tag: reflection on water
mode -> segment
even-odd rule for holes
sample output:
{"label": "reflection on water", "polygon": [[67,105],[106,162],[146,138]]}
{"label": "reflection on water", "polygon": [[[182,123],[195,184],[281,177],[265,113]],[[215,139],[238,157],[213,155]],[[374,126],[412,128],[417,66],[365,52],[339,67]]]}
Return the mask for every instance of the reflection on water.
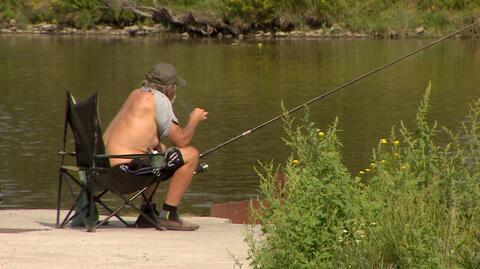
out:
{"label": "reflection on water", "polygon": [[[254,42],[243,41],[240,46],[231,46],[228,41],[203,40],[196,41],[167,40],[159,38],[109,38],[33,36],[0,37],[0,184],[6,197],[2,207],[55,208],[58,157],[56,153],[61,144],[65,91],[70,89],[78,99],[87,98],[94,90],[99,92],[101,118],[104,127],[111,120],[130,90],[136,87],[143,78],[144,72],[154,63],[161,61],[173,63],[188,82],[188,87],[180,89],[175,108],[181,121],[186,122],[190,110],[197,106],[209,110],[209,119],[198,130],[194,143],[201,151],[216,145],[279,114],[281,100],[289,107],[298,105],[382,64],[425,44],[429,40],[303,40],[267,42],[259,49]],[[312,118],[324,130],[335,117],[339,117],[345,162],[352,172],[369,163],[372,147],[376,146],[379,138],[389,134],[391,126],[401,120],[412,123],[417,105],[430,79],[433,86],[431,119],[451,127],[455,127],[467,111],[467,103],[480,95],[480,46],[478,40],[449,40],[311,106]],[[258,161],[283,160],[290,155],[280,139],[283,135],[281,126],[278,122],[209,155],[207,159],[211,169],[207,175],[196,176],[194,183],[183,204],[190,212],[207,213],[209,205],[221,201],[246,199],[258,195],[258,179],[253,170]],[[161,184],[162,192],[168,184]]]}

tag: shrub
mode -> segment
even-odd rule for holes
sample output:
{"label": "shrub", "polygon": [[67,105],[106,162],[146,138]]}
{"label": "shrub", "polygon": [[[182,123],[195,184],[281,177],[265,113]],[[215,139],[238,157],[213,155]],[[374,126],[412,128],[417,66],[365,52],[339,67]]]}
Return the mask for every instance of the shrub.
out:
{"label": "shrub", "polygon": [[74,26],[80,28],[88,28],[94,26],[100,19],[102,14],[100,9],[102,4],[101,0],[54,0],[51,2],[51,6],[54,12],[57,16],[57,22],[63,25]]}
{"label": "shrub", "polygon": [[254,216],[262,225],[258,234],[253,228],[248,238],[253,268],[322,268],[321,266],[333,266],[342,244],[342,240],[354,243],[354,236],[346,236],[343,231],[347,229],[354,229],[360,224],[355,218],[359,210],[358,199],[359,195],[357,186],[350,178],[349,173],[341,161],[340,144],[336,135],[337,127],[337,121],[324,133],[317,129],[306,116],[298,127],[293,127],[295,120],[289,117],[285,118],[285,130],[287,134],[286,144],[295,152],[288,161],[284,170],[286,181],[282,187],[278,188],[276,175],[278,171],[273,169],[272,165],[266,165],[261,176],[261,187],[268,207],[262,207]]}
{"label": "shrub", "polygon": [[[306,116],[299,126],[293,126],[294,119],[287,118],[285,122],[286,143],[293,151],[292,156],[283,167],[273,169],[273,165],[264,165],[260,185],[267,206],[254,211],[253,218],[263,224],[259,227],[252,226],[246,239],[250,246],[251,264],[254,268],[479,268],[480,261],[480,99],[473,103],[466,121],[458,131],[438,128],[436,123],[430,124],[427,119],[429,107],[430,85],[420,105],[413,132],[401,123],[399,130],[393,127],[390,137],[381,139],[378,146],[373,152],[373,157],[370,165],[352,178],[341,163],[340,144],[336,135],[337,120],[325,134],[320,134]],[[283,171],[286,179],[283,187],[279,189],[275,174]],[[439,140],[449,142],[440,144]]]}
{"label": "shrub", "polygon": [[[118,1],[106,0],[52,0],[51,5],[50,3],[51,8],[56,15],[58,23],[65,25],[86,29],[87,28],[91,28],[99,24],[104,24],[122,26],[128,25],[137,22],[138,18],[132,12],[121,7],[121,5]],[[135,1],[141,5],[145,2],[151,2],[149,1]]]}
{"label": "shrub", "polygon": [[[368,237],[362,248],[357,249],[356,255],[364,258],[356,260],[357,267],[387,267],[410,268],[414,267],[445,268],[457,268],[458,261],[475,260],[478,267],[480,261],[477,250],[480,237],[478,215],[480,208],[480,154],[478,140],[479,136],[480,104],[477,100],[472,107],[469,118],[469,126],[464,124],[462,130],[455,134],[451,131],[444,128],[445,133],[451,138],[449,143],[440,145],[437,141],[438,128],[436,123],[429,125],[426,117],[429,107],[430,85],[420,105],[416,120],[416,128],[413,132],[408,130],[402,122],[399,140],[393,130],[389,140],[383,140],[375,151],[373,160],[374,168],[368,180],[367,196],[374,206],[370,212],[370,216],[365,216],[366,221],[377,225],[367,227]],[[463,137],[469,141],[463,141],[458,138]]]}

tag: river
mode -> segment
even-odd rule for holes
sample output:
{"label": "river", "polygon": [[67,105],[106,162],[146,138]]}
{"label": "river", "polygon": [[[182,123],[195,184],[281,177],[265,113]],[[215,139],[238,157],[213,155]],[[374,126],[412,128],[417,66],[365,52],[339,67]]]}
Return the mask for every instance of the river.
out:
{"label": "river", "polygon": [[[0,185],[5,198],[2,208],[55,208],[59,157],[64,116],[65,92],[69,89],[78,100],[98,91],[102,127],[106,127],[131,90],[138,86],[150,66],[161,61],[173,64],[188,83],[187,87],[179,89],[174,109],[182,124],[187,121],[189,112],[197,106],[209,110],[209,119],[201,124],[192,143],[201,151],[214,146],[281,113],[281,101],[288,107],[296,106],[337,86],[431,41],[414,39],[399,40],[349,39],[293,40],[264,41],[261,47],[257,41],[243,41],[197,40],[168,39],[160,37],[128,38],[69,36],[0,36]],[[450,128],[456,128],[465,117],[469,102],[480,97],[480,41],[475,39],[452,39],[444,42],[310,106],[311,116],[320,129],[325,129],[338,116],[345,164],[353,174],[370,163],[371,149],[377,145],[380,138],[388,136],[393,125],[398,125],[401,120],[412,126],[420,99],[430,80],[433,86],[430,119]],[[195,176],[193,183],[183,202],[183,212],[207,214],[212,203],[246,199],[260,195],[258,187],[259,178],[254,171],[257,161],[281,163],[291,154],[280,138],[284,136],[281,123],[275,123],[211,154],[204,160],[211,166],[207,174]],[[156,200],[161,203],[167,184],[163,183]]]}

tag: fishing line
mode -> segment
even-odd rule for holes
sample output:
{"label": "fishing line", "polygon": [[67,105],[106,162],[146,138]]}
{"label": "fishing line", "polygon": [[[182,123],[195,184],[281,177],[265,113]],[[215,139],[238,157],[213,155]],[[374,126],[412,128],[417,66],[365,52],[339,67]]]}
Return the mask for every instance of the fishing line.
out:
{"label": "fishing line", "polygon": [[[296,111],[306,107],[308,105],[335,93],[351,85],[368,77],[412,56],[437,44],[444,40],[470,29],[479,24],[480,24],[480,20],[479,20],[436,40],[413,51],[401,57],[391,61],[371,71],[360,76],[337,87],[329,91],[291,109],[261,124],[223,142],[201,153],[199,158],[202,158],[211,153],[223,147],[260,129]],[[137,158],[155,155],[151,153],[141,154],[129,154],[119,155],[101,154],[96,156],[96,158]]]}
{"label": "fishing line", "polygon": [[337,87],[304,103],[293,108],[251,129],[247,130],[240,134],[225,141],[226,142],[221,143],[216,146],[209,149],[200,154],[200,158],[204,157],[209,154],[225,146],[258,130],[300,109],[305,107],[310,104],[322,99],[339,91],[353,84],[387,68],[418,53],[431,47],[443,41],[444,40],[463,32],[475,26],[480,23],[480,20],[440,38],[407,54],[401,57],[391,61],[367,73],[360,76]]}

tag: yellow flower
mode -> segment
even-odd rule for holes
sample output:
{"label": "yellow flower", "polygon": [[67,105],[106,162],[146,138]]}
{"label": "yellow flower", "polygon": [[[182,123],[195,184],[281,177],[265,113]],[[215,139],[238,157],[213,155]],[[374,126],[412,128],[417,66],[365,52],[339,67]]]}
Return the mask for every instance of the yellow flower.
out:
{"label": "yellow flower", "polygon": [[387,162],[385,160],[381,160],[381,163],[384,164]]}
{"label": "yellow flower", "polygon": [[388,143],[387,139],[383,138],[380,140],[381,145],[382,144],[387,144]]}
{"label": "yellow flower", "polygon": [[394,157],[398,158],[400,155],[398,153],[394,153]]}
{"label": "yellow flower", "polygon": [[365,169],[366,172],[370,172],[370,169],[368,168]]}
{"label": "yellow flower", "polygon": [[399,145],[400,143],[400,141],[396,140],[394,141],[393,142],[394,145]]}
{"label": "yellow flower", "polygon": [[325,133],[321,131],[319,132],[318,133],[319,137],[321,137],[325,136]]}
{"label": "yellow flower", "polygon": [[373,168],[377,165],[375,163],[371,163],[370,166],[372,168]]}
{"label": "yellow flower", "polygon": [[291,162],[294,164],[298,164],[299,162],[299,160],[296,160],[296,159]]}
{"label": "yellow flower", "polygon": [[361,170],[360,169],[359,174],[364,174],[365,172]]}
{"label": "yellow flower", "polygon": [[403,170],[406,170],[407,168],[407,166],[406,165],[402,165],[400,168]]}

